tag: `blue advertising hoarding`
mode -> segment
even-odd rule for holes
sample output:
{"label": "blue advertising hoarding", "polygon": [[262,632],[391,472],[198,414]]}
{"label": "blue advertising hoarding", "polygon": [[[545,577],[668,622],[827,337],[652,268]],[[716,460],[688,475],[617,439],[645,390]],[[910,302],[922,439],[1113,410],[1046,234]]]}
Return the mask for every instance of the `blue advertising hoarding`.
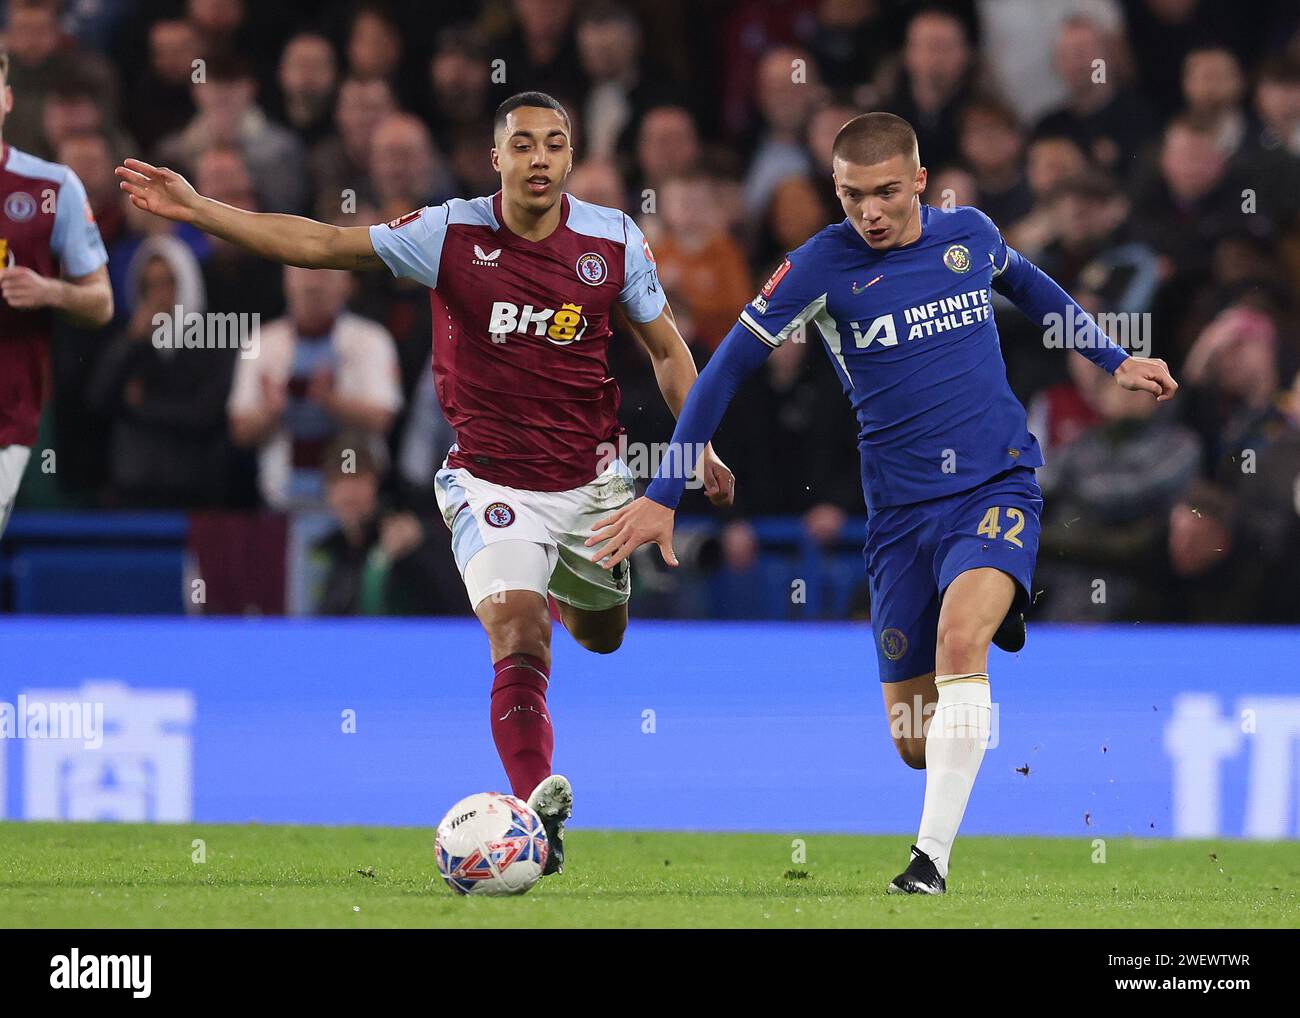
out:
{"label": "blue advertising hoarding", "polygon": [[[325,620],[83,619],[10,617],[0,626],[0,817],[225,822],[433,825],[454,801],[471,792],[505,788],[488,727],[489,662],[485,639],[474,620]],[[671,623],[634,620],[623,648],[611,656],[591,656],[558,632],[549,700],[556,728],[556,768],[572,777],[578,797],[574,825],[606,828],[910,834],[919,820],[924,773],[906,768],[891,746],[866,624]],[[1100,626],[1035,626],[1021,655],[992,654],[995,732],[962,827],[969,834],[1300,837],[1300,695],[1294,675],[1300,632],[1290,628]]]}

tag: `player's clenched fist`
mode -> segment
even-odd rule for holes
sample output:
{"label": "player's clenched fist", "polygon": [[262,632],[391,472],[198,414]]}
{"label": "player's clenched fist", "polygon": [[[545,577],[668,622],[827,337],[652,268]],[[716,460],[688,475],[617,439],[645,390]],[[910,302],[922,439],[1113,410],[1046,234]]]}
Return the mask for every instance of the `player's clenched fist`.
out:
{"label": "player's clenched fist", "polygon": [[647,543],[658,544],[665,563],[675,568],[678,564],[672,546],[674,511],[644,496],[593,525],[594,535],[584,543],[589,547],[601,545],[592,558],[608,571],[626,559],[638,548]]}
{"label": "player's clenched fist", "polygon": [[1115,380],[1125,389],[1149,392],[1156,396],[1157,401],[1165,401],[1172,398],[1179,385],[1173,378],[1165,361],[1155,358],[1129,357],[1121,363],[1114,373]]}
{"label": "player's clenched fist", "polygon": [[199,199],[197,192],[183,176],[169,169],[156,167],[136,159],[127,159],[114,172],[120,179],[120,188],[129,195],[136,208],[176,221],[190,221]]}

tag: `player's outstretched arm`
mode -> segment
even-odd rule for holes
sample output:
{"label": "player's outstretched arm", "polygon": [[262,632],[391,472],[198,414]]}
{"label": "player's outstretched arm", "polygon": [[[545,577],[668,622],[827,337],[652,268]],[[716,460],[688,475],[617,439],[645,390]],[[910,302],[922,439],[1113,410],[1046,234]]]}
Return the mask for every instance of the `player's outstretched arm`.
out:
{"label": "player's outstretched arm", "polygon": [[672,549],[673,515],[684,488],[741,382],[763,364],[773,348],[756,337],[746,326],[736,323],[692,387],[680,414],[673,438],[646,495],[594,525],[594,536],[586,541],[588,547],[600,545],[592,558],[609,570],[629,557],[636,549],[647,543],[657,543],[665,562],[672,567],[678,564]]}
{"label": "player's outstretched arm", "polygon": [[1049,276],[1017,251],[1007,247],[1005,265],[994,282],[994,288],[1012,301],[1031,319],[1046,327],[1050,317],[1084,323],[1084,328],[1075,328],[1074,346],[1087,358],[1113,375],[1120,386],[1130,390],[1151,392],[1159,402],[1171,399],[1178,388],[1164,360],[1131,356],[1107,336],[1093,318]]}
{"label": "player's outstretched arm", "polygon": [[301,217],[281,214],[248,212],[200,195],[181,174],[129,158],[115,170],[121,186],[136,207],[172,221],[190,223],[205,232],[273,261],[308,268],[369,269],[384,264],[374,250],[367,227],[337,227]]}

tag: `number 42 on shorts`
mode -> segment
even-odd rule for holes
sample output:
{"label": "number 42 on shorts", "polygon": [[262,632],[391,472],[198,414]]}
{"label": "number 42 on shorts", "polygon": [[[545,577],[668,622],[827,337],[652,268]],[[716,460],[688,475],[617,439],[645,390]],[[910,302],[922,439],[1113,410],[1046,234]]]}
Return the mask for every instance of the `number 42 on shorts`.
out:
{"label": "number 42 on shorts", "polygon": [[[987,509],[977,530],[978,535],[987,536],[991,539],[996,539],[1001,535],[1002,539],[1018,547],[1024,547],[1018,536],[1025,525],[1024,511],[1016,507],[1003,508],[995,506]],[[1001,515],[1004,511],[1010,524],[1003,534],[1001,522]]]}

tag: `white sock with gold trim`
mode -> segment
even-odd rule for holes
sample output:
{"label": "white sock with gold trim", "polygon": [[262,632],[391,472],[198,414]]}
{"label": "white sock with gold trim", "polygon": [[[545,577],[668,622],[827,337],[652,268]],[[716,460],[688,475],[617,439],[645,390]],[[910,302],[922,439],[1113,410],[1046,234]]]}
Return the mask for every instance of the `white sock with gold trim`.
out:
{"label": "white sock with gold trim", "polygon": [[990,733],[992,708],[988,673],[936,674],[937,703],[928,728],[925,751],[926,781],[923,811],[916,845],[934,861],[940,874],[946,878],[951,849],[964,814],[975,778],[981,764]]}

